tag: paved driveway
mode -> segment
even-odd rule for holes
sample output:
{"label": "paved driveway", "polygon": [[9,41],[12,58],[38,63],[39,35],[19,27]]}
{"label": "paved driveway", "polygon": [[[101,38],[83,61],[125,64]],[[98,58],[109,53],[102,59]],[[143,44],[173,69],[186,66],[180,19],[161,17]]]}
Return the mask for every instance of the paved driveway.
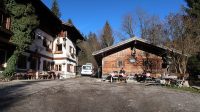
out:
{"label": "paved driveway", "polygon": [[97,79],[86,77],[80,77],[82,78],[69,79],[65,80],[43,81],[13,81],[9,83],[0,83],[0,112],[199,112],[200,108],[200,95],[188,92],[185,92],[168,89],[157,86],[147,86],[129,83],[113,83],[101,82]]}

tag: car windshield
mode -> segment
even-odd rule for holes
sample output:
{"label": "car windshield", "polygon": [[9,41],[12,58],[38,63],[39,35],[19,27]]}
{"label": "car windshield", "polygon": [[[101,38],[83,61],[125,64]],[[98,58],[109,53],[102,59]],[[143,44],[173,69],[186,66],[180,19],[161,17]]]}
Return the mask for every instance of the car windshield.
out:
{"label": "car windshield", "polygon": [[86,70],[91,70],[92,69],[91,66],[83,66],[83,69]]}

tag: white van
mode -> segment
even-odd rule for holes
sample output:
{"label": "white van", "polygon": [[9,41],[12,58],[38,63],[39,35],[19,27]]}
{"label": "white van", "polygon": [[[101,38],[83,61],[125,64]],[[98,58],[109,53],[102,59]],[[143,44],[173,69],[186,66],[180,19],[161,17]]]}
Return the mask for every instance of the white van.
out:
{"label": "white van", "polygon": [[82,64],[81,75],[86,75],[91,76],[93,73],[93,67],[91,63],[86,63],[88,64],[83,65]]}

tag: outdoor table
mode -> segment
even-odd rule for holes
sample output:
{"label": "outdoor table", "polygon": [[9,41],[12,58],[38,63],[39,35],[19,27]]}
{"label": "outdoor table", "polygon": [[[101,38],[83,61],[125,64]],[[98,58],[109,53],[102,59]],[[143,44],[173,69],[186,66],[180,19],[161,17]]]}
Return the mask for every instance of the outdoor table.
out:
{"label": "outdoor table", "polygon": [[40,72],[39,77],[39,79],[47,79],[48,77],[48,76],[47,72]]}
{"label": "outdoor table", "polygon": [[111,84],[113,81],[113,79],[116,80],[120,79],[117,77],[119,76],[111,76]]}
{"label": "outdoor table", "polygon": [[111,82],[113,82],[113,80],[123,81],[124,79],[125,83],[128,77],[127,76],[119,75],[111,75]]}

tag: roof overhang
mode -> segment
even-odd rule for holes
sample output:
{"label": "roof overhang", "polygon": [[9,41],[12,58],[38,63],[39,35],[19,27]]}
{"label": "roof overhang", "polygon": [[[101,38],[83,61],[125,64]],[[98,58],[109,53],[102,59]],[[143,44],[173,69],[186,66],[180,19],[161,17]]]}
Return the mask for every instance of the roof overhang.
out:
{"label": "roof overhang", "polygon": [[79,40],[85,40],[81,33],[80,32],[74,25],[70,24],[63,24],[63,29],[67,31],[68,37],[70,40],[76,43],[78,39]]}
{"label": "roof overhang", "polygon": [[183,54],[179,51],[178,50],[169,48],[165,46],[159,45],[154,45],[150,43],[146,40],[139,38],[134,37],[129,39],[128,39],[112,46],[108,47],[105,48],[98,51],[93,52],[92,54],[95,58],[98,64],[100,64],[102,59],[102,58],[115,53],[128,48],[131,48],[136,47],[134,48],[139,49],[146,52],[157,55],[158,56],[162,56],[170,52],[173,53],[180,55],[188,56],[184,54]]}
{"label": "roof overhang", "polygon": [[[36,14],[37,15],[39,20],[40,20],[40,26],[39,24],[40,29],[41,29],[49,34],[54,37],[62,30],[62,22],[48,7],[40,0],[31,0],[27,1],[27,0],[23,2],[27,3],[31,2],[34,8],[35,8]],[[20,1],[21,3],[21,0]]]}

